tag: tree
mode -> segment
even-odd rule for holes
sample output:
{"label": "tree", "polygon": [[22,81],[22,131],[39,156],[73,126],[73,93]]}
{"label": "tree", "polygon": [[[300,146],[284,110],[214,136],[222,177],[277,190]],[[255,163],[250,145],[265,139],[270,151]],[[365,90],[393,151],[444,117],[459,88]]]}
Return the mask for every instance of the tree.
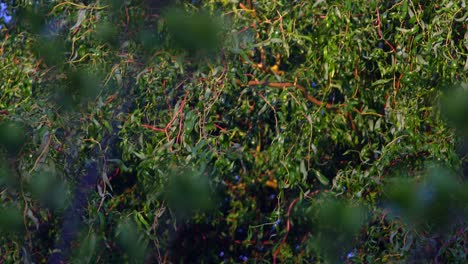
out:
{"label": "tree", "polygon": [[[0,79],[4,80],[0,97],[0,147],[9,160],[1,165],[2,205],[3,261],[69,261],[86,257],[88,262],[142,261],[155,262],[247,262],[251,260],[282,263],[294,261],[406,261],[423,256],[445,262],[464,260],[463,238],[466,234],[466,183],[460,178],[462,158],[456,151],[457,131],[463,134],[462,118],[464,90],[451,98],[453,87],[466,85],[466,46],[463,41],[465,29],[462,3],[447,1],[425,3],[414,1],[237,1],[119,1],[107,0],[78,3],[67,1],[41,1],[2,8]],[[425,221],[436,214],[440,221]],[[442,94],[448,94],[447,100],[438,101]],[[330,233],[339,243],[330,243]],[[439,166],[427,165],[430,160]]]}

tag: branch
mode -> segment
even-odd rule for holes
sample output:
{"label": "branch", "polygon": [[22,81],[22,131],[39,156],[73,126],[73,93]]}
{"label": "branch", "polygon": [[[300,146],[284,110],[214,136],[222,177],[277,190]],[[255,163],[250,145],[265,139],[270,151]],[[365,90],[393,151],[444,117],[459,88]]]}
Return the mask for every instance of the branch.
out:
{"label": "branch", "polygon": [[[258,86],[262,85],[271,87],[276,88],[281,88],[294,87],[300,90],[305,98],[305,99],[314,104],[319,106],[323,106],[327,108],[328,109],[330,109],[336,106],[336,105],[324,102],[307,93],[306,89],[301,85],[293,83],[287,82],[278,82],[258,81],[249,81],[246,86]],[[234,81],[239,85],[243,85],[241,81],[237,79]],[[338,106],[347,106],[344,104],[342,104]]]}

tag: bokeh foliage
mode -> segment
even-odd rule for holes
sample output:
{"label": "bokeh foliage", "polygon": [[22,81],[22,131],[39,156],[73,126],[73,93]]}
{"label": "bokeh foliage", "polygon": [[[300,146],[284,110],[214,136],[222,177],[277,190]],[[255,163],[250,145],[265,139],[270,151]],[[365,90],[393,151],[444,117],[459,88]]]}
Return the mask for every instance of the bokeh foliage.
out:
{"label": "bokeh foliage", "polygon": [[[461,263],[466,261],[467,147],[466,113],[468,56],[466,1],[356,1],[326,1],[202,0],[196,1],[102,0],[98,1],[16,1],[7,8],[14,18],[0,29],[0,150],[4,161],[0,164],[0,257],[0,262],[41,262],[52,259],[54,250],[62,246],[70,262],[127,262],[214,263],[406,262],[418,260]],[[67,223],[75,209],[78,214],[70,219],[77,222],[69,231]],[[65,243],[68,232],[73,233],[71,244]],[[87,177],[94,168],[98,179]],[[304,95],[313,96],[319,103]]]}

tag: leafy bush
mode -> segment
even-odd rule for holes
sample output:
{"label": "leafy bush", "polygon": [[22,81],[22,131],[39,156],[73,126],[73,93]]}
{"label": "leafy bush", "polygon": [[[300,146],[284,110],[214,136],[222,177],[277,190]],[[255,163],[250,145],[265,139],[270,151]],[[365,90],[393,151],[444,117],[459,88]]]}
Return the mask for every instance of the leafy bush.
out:
{"label": "leafy bush", "polygon": [[1,20],[0,67],[0,149],[5,161],[0,164],[1,262],[128,262],[211,263],[260,262],[264,263],[355,262],[465,262],[466,256],[466,148],[460,147],[466,140],[465,110],[467,70],[466,9],[464,1],[229,1],[122,1],[107,0],[82,3],[67,1],[39,1],[1,8],[1,15],[12,16],[12,21]]}

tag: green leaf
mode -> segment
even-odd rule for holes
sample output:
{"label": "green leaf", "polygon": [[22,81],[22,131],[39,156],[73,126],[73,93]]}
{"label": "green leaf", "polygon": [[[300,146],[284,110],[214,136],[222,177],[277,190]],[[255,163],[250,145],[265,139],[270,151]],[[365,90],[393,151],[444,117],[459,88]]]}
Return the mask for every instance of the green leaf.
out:
{"label": "green leaf", "polygon": [[392,79],[382,79],[378,80],[372,83],[371,85],[372,87],[377,86],[388,83],[394,80]]}
{"label": "green leaf", "polygon": [[301,171],[303,175],[303,179],[302,179],[304,183],[307,179],[308,175],[308,173],[306,169],[304,160],[301,160],[300,165],[300,171]]}
{"label": "green leaf", "polygon": [[320,182],[321,184],[325,185],[329,185],[329,181],[328,178],[325,177],[320,171],[316,170],[314,170],[315,174],[315,175]]}

